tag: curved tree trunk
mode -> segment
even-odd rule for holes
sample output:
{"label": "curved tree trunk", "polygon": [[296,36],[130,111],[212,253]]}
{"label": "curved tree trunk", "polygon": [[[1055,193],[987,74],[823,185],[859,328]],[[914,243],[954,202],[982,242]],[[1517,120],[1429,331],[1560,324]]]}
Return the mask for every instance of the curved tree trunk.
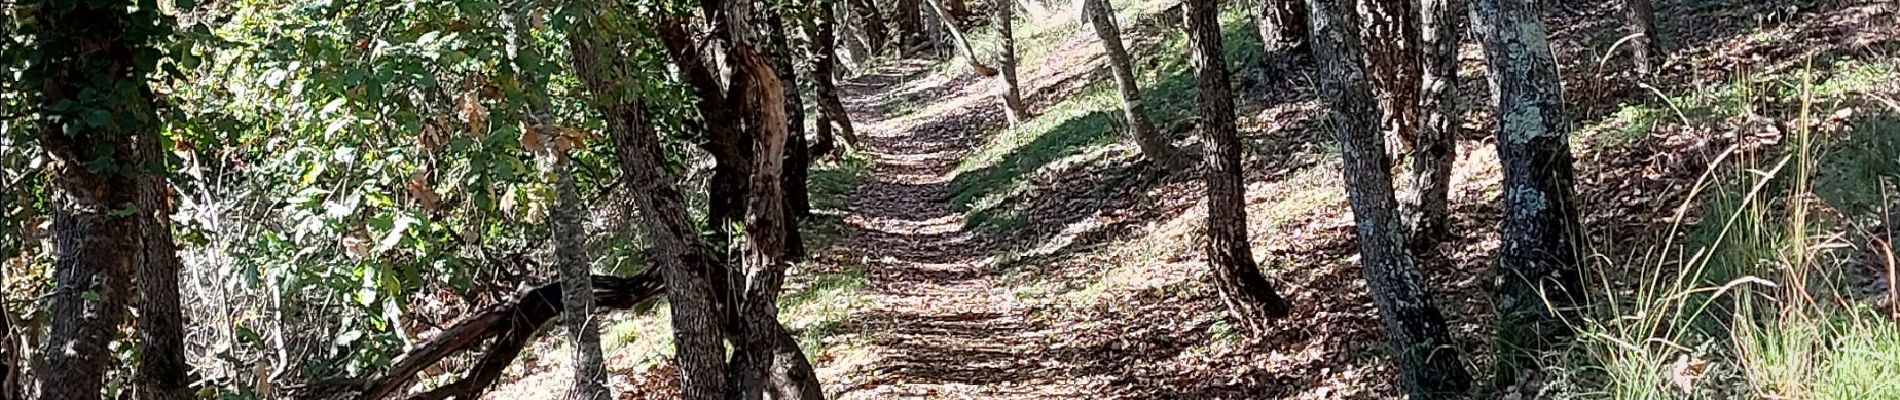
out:
{"label": "curved tree trunk", "polygon": [[1238,136],[1229,84],[1229,76],[1223,55],[1222,32],[1218,24],[1218,3],[1213,0],[1184,0],[1184,14],[1189,34],[1190,60],[1195,69],[1199,125],[1204,144],[1205,181],[1208,193],[1207,242],[1206,252],[1222,297],[1239,323],[1255,332],[1262,332],[1267,320],[1286,317],[1292,307],[1262,276],[1252,256],[1245,224],[1247,220],[1243,200],[1241,166],[1241,144]]}
{"label": "curved tree trunk", "polygon": [[998,61],[1000,69],[1002,89],[1000,95],[1002,97],[1004,110],[1012,126],[1016,125],[1030,118],[1021,94],[1021,89],[1018,77],[1015,38],[1013,34],[1013,7],[1008,4],[997,4],[994,11],[995,21],[993,21],[999,38]]}
{"label": "curved tree trunk", "polygon": [[962,53],[970,67],[980,76],[989,77],[997,75],[998,71],[982,63],[972,46],[966,39],[956,21],[941,3],[941,0],[924,0],[929,3],[933,10],[940,18],[941,24],[950,35],[957,49]]}
{"label": "curved tree trunk", "polygon": [[1354,216],[1362,269],[1404,378],[1403,387],[1416,399],[1455,397],[1469,388],[1471,378],[1450,338],[1444,319],[1431,302],[1425,283],[1405,242],[1405,232],[1398,218],[1389,161],[1385,156],[1383,138],[1374,128],[1380,111],[1372,107],[1372,92],[1361,64],[1355,14],[1338,0],[1311,0],[1311,17],[1315,54],[1320,66],[1323,98],[1343,149],[1343,173]]}
{"label": "curved tree trunk", "polygon": [[[58,208],[54,218],[56,256],[52,267],[53,289],[46,299],[50,328],[41,344],[38,398],[50,400],[100,399],[104,394],[105,374],[116,361],[107,344],[119,333],[133,295],[133,273],[163,274],[164,265],[143,268],[147,245],[170,251],[172,246],[146,240],[151,217],[162,216],[160,210],[124,213],[128,206],[151,202],[139,190],[164,180],[147,166],[162,165],[162,160],[149,159],[158,147],[161,125],[145,75],[152,72],[135,61],[138,54],[158,49],[140,48],[147,40],[167,34],[146,25],[160,19],[155,9],[130,10],[117,3],[81,2],[77,3],[23,5],[41,10],[31,28],[40,29],[38,47],[39,62],[30,64],[24,76],[31,80],[18,86],[40,88],[37,108],[47,114],[38,127],[38,140],[50,160],[47,167]],[[109,120],[96,122],[94,113],[104,114]],[[162,378],[141,373],[140,378]]]}
{"label": "curved tree trunk", "polygon": [[1460,14],[1451,0],[1420,0],[1420,64],[1422,80],[1418,108],[1422,116],[1416,147],[1412,153],[1410,171],[1410,189],[1401,203],[1406,208],[1405,217],[1411,232],[1411,240],[1415,249],[1429,249],[1448,234],[1449,224],[1448,200],[1451,170],[1455,161],[1461,120],[1456,101],[1458,62],[1457,47],[1461,37],[1458,30]]}
{"label": "curved tree trunk", "polygon": [[1125,118],[1128,123],[1131,138],[1135,140],[1143,154],[1152,161],[1171,169],[1183,168],[1186,164],[1183,156],[1154,126],[1147,114],[1133,67],[1132,59],[1124,47],[1118,27],[1114,19],[1114,12],[1106,0],[1083,0],[1082,13],[1103,44],[1121,99]]}
{"label": "curved tree trunk", "polygon": [[1578,216],[1574,193],[1573,161],[1569,145],[1570,123],[1564,112],[1557,65],[1550,52],[1546,30],[1536,3],[1523,0],[1479,0],[1473,3],[1472,27],[1484,49],[1488,80],[1499,121],[1496,136],[1504,183],[1501,261],[1496,271],[1499,355],[1497,382],[1506,387],[1517,382],[1521,371],[1536,370],[1537,355],[1559,346],[1573,332],[1558,314],[1573,307],[1583,294],[1582,278],[1578,268],[1577,247],[1584,244],[1578,233]]}
{"label": "curved tree trunk", "polygon": [[699,253],[700,244],[692,240],[693,225],[687,216],[683,199],[666,170],[666,161],[659,145],[657,134],[640,100],[620,97],[618,88],[628,81],[618,56],[609,52],[603,59],[598,41],[583,29],[570,34],[570,51],[574,56],[577,73],[593,97],[593,103],[606,118],[620,168],[638,186],[634,203],[641,211],[652,245],[649,257],[665,278],[672,318],[677,361],[680,366],[683,398],[690,400],[722,399],[728,390],[719,312],[711,280],[712,272]]}

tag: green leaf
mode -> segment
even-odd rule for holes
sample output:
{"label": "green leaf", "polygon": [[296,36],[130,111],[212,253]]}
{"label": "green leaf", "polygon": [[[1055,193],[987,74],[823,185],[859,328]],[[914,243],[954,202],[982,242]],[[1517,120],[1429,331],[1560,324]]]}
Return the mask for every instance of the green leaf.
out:
{"label": "green leaf", "polygon": [[385,234],[374,249],[373,253],[382,253],[394,249],[403,240],[405,231],[417,222],[415,218],[405,215],[395,218],[393,225]]}

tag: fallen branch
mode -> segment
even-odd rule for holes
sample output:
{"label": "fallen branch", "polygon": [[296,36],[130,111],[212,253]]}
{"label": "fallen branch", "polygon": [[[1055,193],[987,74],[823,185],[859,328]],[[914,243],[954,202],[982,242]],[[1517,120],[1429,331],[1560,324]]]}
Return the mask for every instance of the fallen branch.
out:
{"label": "fallen branch", "polygon": [[[498,379],[503,371],[520,353],[541,327],[559,315],[562,307],[560,282],[552,282],[522,293],[514,301],[488,307],[440,332],[400,358],[385,374],[363,386],[359,400],[382,400],[406,391],[415,381],[419,372],[449,356],[474,349],[486,339],[495,339],[479,362],[461,378],[452,383],[414,396],[409,400],[475,399]],[[627,278],[597,275],[592,277],[598,311],[629,309],[656,297],[663,291],[663,282],[656,270],[650,269],[640,275]]]}

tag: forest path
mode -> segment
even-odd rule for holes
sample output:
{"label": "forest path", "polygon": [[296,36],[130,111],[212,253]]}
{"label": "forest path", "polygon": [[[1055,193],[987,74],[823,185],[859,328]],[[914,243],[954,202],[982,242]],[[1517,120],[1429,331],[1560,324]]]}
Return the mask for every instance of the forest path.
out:
{"label": "forest path", "polygon": [[847,234],[841,247],[866,261],[869,303],[853,311],[853,319],[866,337],[861,355],[828,363],[820,372],[838,399],[943,398],[1074,398],[1074,394],[1042,372],[1050,363],[1034,356],[1045,353],[1056,332],[1035,323],[1011,293],[995,284],[995,247],[992,239],[966,229],[962,216],[950,202],[951,179],[960,161],[980,140],[980,134],[1003,126],[988,80],[965,74],[930,73],[930,61],[903,59],[843,85],[845,101],[863,142],[859,154],[870,162],[868,177],[848,194]]}

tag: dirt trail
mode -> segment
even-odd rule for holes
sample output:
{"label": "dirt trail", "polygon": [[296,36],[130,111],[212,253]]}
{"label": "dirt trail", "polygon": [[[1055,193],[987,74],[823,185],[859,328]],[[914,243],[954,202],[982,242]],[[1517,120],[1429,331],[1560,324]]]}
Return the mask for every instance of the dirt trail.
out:
{"label": "dirt trail", "polygon": [[1002,126],[985,81],[969,76],[950,78],[928,73],[929,62],[901,61],[844,85],[847,105],[865,140],[860,154],[870,160],[869,177],[848,195],[847,237],[842,247],[865,258],[871,296],[869,306],[853,311],[868,340],[865,359],[830,366],[823,373],[841,399],[938,398],[1055,398],[1067,395],[1040,371],[1051,362],[1033,358],[1052,332],[1034,323],[1012,294],[994,284],[994,242],[989,238],[965,229],[961,214],[949,203],[951,174],[962,157],[975,147],[978,134]]}

